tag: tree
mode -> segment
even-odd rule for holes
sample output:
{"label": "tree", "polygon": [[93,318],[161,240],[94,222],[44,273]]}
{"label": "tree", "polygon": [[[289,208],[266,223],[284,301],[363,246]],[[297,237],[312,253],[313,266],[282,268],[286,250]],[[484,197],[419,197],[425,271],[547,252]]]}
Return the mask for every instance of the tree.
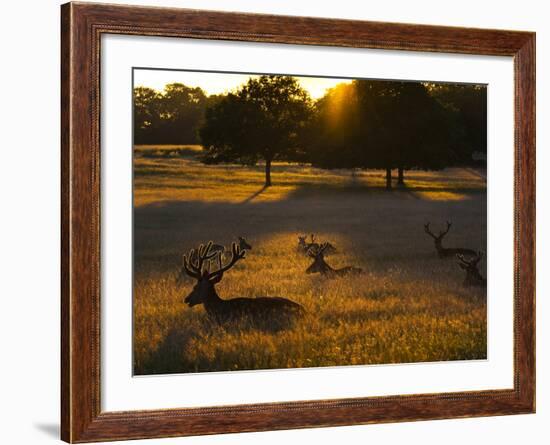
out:
{"label": "tree", "polygon": [[395,130],[398,135],[398,146],[396,152],[396,160],[398,171],[398,184],[404,184],[404,169],[410,169],[437,170],[443,168],[452,162],[452,154],[450,137],[451,129],[447,113],[443,106],[430,95],[428,90],[423,83],[411,82],[402,82],[399,87],[398,108],[395,114]]}
{"label": "tree", "polygon": [[161,95],[156,90],[145,87],[136,87],[134,90],[134,142],[137,144],[143,144],[152,143],[155,137],[158,133],[161,119],[160,105]]}
{"label": "tree", "polygon": [[392,188],[392,169],[398,168],[398,183],[404,184],[404,170],[413,168],[428,169],[435,169],[444,167],[450,159],[450,152],[447,147],[449,128],[445,109],[428,92],[424,84],[417,82],[383,81],[375,80],[355,80],[350,84],[342,84],[329,91],[316,105],[317,111],[315,129],[316,141],[310,151],[312,162],[323,167],[342,168],[371,168],[384,169],[386,173],[386,188]]}
{"label": "tree", "polygon": [[358,116],[361,122],[354,143],[354,149],[358,152],[359,166],[366,168],[383,168],[386,172],[386,188],[391,190],[391,170],[396,167],[398,147],[399,142],[396,118],[399,112],[399,89],[396,82],[388,81],[354,80],[353,85],[356,91],[358,106]]}
{"label": "tree", "polygon": [[163,92],[158,92],[150,88],[142,87],[135,87],[134,92],[134,139],[136,144],[192,144],[198,142],[197,131],[202,124],[206,107],[209,101],[202,89],[190,87],[180,83],[173,83],[165,86]]}
{"label": "tree", "polygon": [[351,84],[342,83],[328,90],[326,94],[315,103],[314,112],[307,129],[305,146],[307,151],[307,160],[319,167],[328,169],[341,168],[354,168],[360,164],[355,147],[361,123],[359,117],[358,101],[355,87]]}
{"label": "tree", "polygon": [[197,87],[193,88],[180,83],[173,83],[165,86],[161,103],[161,110],[163,122],[163,136],[167,143],[194,143],[198,142],[197,131],[202,124],[207,102],[207,98],[202,89]]}
{"label": "tree", "polygon": [[386,187],[391,189],[391,169],[398,168],[398,184],[404,184],[404,170],[409,169],[441,169],[450,162],[449,135],[449,127],[444,108],[430,96],[425,85],[419,82],[379,81],[371,81],[357,80],[356,85],[360,112],[364,125],[365,140],[370,144],[370,151],[364,158],[364,165],[386,169]]}
{"label": "tree", "polygon": [[455,156],[456,163],[465,164],[476,164],[473,158],[474,152],[487,153],[487,88],[483,85],[453,84],[428,84],[427,87],[431,96],[433,97],[447,110],[452,129],[450,142]]}
{"label": "tree", "polygon": [[199,132],[205,154],[204,161],[210,163],[235,162],[247,165],[254,165],[260,160],[265,160],[265,187],[271,186],[271,165],[274,160],[293,160],[299,157],[302,147],[302,134],[311,115],[311,102],[307,93],[292,76],[264,75],[257,78],[252,78],[237,91],[220,98],[206,110],[205,121]]}

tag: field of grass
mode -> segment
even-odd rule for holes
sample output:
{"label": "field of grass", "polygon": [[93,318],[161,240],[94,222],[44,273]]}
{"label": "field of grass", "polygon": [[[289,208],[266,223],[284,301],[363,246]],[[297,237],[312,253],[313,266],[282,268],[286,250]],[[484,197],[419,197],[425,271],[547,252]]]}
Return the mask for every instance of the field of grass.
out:
{"label": "field of grass", "polygon": [[[263,167],[202,165],[197,159],[198,147],[135,147],[134,290],[134,371],[136,375],[187,372],[480,359],[486,358],[486,289],[463,288],[464,274],[453,259],[438,259],[431,239],[423,232],[423,224],[430,220],[435,231],[450,219],[454,223],[443,245],[486,250],[486,189],[484,176],[475,170],[451,169],[438,172],[406,172],[406,187],[389,192],[384,190],[384,174],[380,171],[319,170],[306,165],[275,164],[272,174],[273,187],[263,190]],[[190,279],[178,287],[175,279],[181,265],[181,254],[210,239],[226,245],[242,234],[253,247],[246,258],[225,274],[217,289],[222,299],[240,296],[283,296],[304,305],[309,315],[290,330],[276,333],[241,329],[237,326],[218,326],[209,320],[202,306],[190,308],[182,302],[195,283]],[[330,279],[304,273],[311,260],[297,251],[297,235],[313,233],[335,245],[339,252],[326,258],[335,267],[354,265],[365,270],[360,276]],[[479,270],[486,277],[485,260]]]}

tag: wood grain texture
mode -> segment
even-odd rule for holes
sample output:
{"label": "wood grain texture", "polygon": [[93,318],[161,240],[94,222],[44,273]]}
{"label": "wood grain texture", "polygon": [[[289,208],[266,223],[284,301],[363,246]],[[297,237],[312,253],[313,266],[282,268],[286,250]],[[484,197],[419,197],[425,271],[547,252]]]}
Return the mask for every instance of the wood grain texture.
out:
{"label": "wood grain texture", "polygon": [[[94,4],[69,3],[62,6],[61,84],[62,154],[61,325],[61,436],[66,442],[82,442],[328,426],[463,417],[532,413],[535,409],[535,68],[535,34],[526,32],[459,28],[326,19]],[[99,81],[100,37],[104,33],[163,36],[367,48],[400,49],[420,51],[513,56],[515,68],[515,190],[514,389],[508,390],[365,398],[154,411],[101,412],[100,393],[100,208]]]}
{"label": "wood grain texture", "polygon": [[61,436],[68,441],[70,437],[71,412],[70,401],[70,360],[71,356],[70,345],[70,265],[70,245],[69,241],[70,227],[70,201],[69,197],[70,187],[70,149],[71,145],[70,136],[70,117],[71,89],[69,72],[70,68],[70,61],[69,56],[71,49],[69,34],[69,15],[62,12],[61,23],[61,143],[62,148],[61,153],[61,289],[61,402]]}

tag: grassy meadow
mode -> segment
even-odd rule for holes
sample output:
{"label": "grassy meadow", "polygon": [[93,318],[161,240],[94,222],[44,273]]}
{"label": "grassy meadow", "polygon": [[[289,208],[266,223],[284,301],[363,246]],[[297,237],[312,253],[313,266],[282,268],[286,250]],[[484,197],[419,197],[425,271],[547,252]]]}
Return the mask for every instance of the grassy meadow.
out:
{"label": "grassy meadow", "polygon": [[[264,172],[262,166],[204,165],[198,161],[199,146],[135,146],[134,169],[134,373],[138,375],[188,372],[399,363],[486,358],[486,289],[463,288],[464,273],[453,259],[438,259],[432,239],[424,233],[423,224],[430,220],[433,232],[443,228],[447,219],[454,223],[443,245],[486,250],[486,186],[482,173],[468,169],[448,169],[436,172],[406,171],[406,186],[387,193],[382,171],[319,170],[308,165],[276,163],[272,170],[273,186],[263,190]],[[176,285],[182,254],[208,239],[226,245],[243,235],[253,247],[246,258],[225,274],[216,291],[225,299],[240,296],[281,296],[302,304],[309,314],[291,329],[276,333],[240,329],[236,326],[218,326],[209,320],[202,305],[190,308],[183,301],[195,283],[190,278],[182,285]],[[304,273],[312,260],[297,251],[297,236],[314,233],[318,241],[330,241],[339,251],[325,259],[333,267],[352,265],[364,269],[361,275],[329,279]],[[484,259],[479,271],[486,276]]]}

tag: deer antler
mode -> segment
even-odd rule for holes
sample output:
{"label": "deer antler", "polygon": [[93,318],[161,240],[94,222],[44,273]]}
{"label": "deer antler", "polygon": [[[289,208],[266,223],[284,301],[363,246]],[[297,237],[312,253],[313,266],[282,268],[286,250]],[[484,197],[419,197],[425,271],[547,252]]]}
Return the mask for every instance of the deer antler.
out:
{"label": "deer antler", "polygon": [[[210,252],[213,242],[209,241],[206,245],[201,244],[197,251],[193,248],[189,253],[189,255],[183,255],[183,265],[185,270],[188,275],[192,277],[197,279],[201,278],[202,271],[205,260],[209,260],[215,257],[218,254],[215,252]],[[196,265],[195,262],[195,255],[196,257]]]}
{"label": "deer antler", "polygon": [[477,266],[483,255],[483,251],[478,251],[477,255],[470,260],[467,260],[464,255],[460,254],[456,255],[459,260],[465,265],[470,266]]}
{"label": "deer antler", "polygon": [[228,263],[224,267],[222,264],[221,254],[218,259],[219,263],[219,269],[213,272],[208,274],[208,279],[216,282],[220,281],[224,273],[231,268],[240,260],[244,258],[246,254],[246,250],[241,250],[237,243],[233,242],[232,245],[231,258]]}
{"label": "deer antler", "polygon": [[323,244],[319,246],[318,253],[316,254],[321,255],[322,255],[327,248],[328,248],[329,244],[328,242],[324,242]]}
{"label": "deer antler", "polygon": [[453,224],[449,221],[446,222],[447,226],[446,230],[442,231],[440,231],[439,236],[439,238],[441,238],[445,236],[449,231],[452,225]]}
{"label": "deer antler", "polygon": [[430,227],[430,222],[429,222],[424,225],[425,234],[426,233],[432,237],[432,238],[437,239],[437,236],[431,232]]}
{"label": "deer antler", "polygon": [[192,260],[196,254],[196,250],[192,249],[187,256],[185,253],[183,256],[183,266],[187,274],[191,277],[198,279],[200,278],[200,271],[196,268],[198,267],[193,264]]}
{"label": "deer antler", "polygon": [[439,235],[436,236],[430,229],[430,222],[426,223],[424,227],[425,232],[433,238],[437,240],[439,240],[443,238],[449,231],[452,225],[452,223],[448,221],[447,220],[447,225],[446,229],[439,232]]}
{"label": "deer antler", "polygon": [[469,266],[470,264],[470,262],[469,261],[465,259],[464,255],[460,254],[456,254],[457,259],[462,263]]}
{"label": "deer antler", "polygon": [[326,242],[322,244],[317,246],[312,246],[308,249],[307,253],[311,258],[315,258],[319,256],[323,255],[324,251],[328,248],[329,244],[329,243]]}
{"label": "deer antler", "polygon": [[473,261],[473,265],[477,265],[482,258],[483,257],[483,253],[482,251],[478,251],[477,255],[474,259]]}

